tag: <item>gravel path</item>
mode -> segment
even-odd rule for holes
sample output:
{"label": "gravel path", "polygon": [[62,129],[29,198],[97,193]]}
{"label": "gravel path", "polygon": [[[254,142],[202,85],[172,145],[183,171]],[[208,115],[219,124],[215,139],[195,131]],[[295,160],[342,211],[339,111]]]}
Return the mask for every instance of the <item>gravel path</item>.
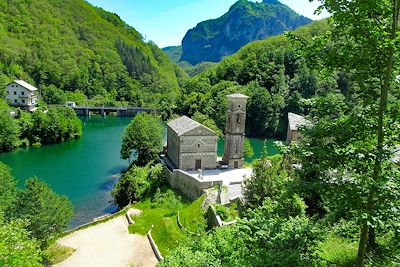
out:
{"label": "gravel path", "polygon": [[[134,235],[128,233],[128,224],[125,216],[120,216],[109,221],[81,230],[75,232],[57,241],[61,245],[77,249],[68,259],[63,262],[55,265],[57,267],[70,267],[93,266],[99,267],[103,266],[112,267],[123,267],[127,266],[144,267],[152,267],[156,266],[158,262],[154,255],[148,240],[146,236]],[[137,210],[130,210],[129,213],[137,213]]]}

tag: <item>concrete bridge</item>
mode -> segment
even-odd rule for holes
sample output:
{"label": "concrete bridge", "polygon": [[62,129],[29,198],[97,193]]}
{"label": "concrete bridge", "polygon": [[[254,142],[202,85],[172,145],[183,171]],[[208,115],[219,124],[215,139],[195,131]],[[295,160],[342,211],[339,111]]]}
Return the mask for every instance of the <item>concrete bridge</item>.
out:
{"label": "concrete bridge", "polygon": [[131,108],[117,107],[82,107],[76,106],[71,108],[75,109],[75,113],[79,116],[89,116],[92,114],[99,114],[102,116],[106,116],[110,114],[111,113],[115,113],[119,117],[133,117],[140,113],[159,113],[159,110],[155,109],[147,108],[135,107]]}

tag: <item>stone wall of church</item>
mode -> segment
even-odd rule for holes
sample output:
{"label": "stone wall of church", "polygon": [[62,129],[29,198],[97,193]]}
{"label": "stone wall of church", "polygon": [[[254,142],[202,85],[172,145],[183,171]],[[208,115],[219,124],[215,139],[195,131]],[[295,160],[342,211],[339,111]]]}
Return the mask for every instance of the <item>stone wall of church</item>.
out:
{"label": "stone wall of church", "polygon": [[201,169],[215,169],[217,164],[217,136],[181,136],[180,142],[179,163],[179,168],[183,170],[196,170],[196,160],[201,160]]}
{"label": "stone wall of church", "polygon": [[201,160],[201,169],[215,169],[217,164],[217,156],[216,152],[211,152],[213,153],[182,153],[180,156],[180,169],[185,170],[196,170],[196,160]]}
{"label": "stone wall of church", "polygon": [[172,162],[174,163],[175,167],[179,167],[179,138],[177,134],[170,128],[168,126],[167,133],[167,155]]}

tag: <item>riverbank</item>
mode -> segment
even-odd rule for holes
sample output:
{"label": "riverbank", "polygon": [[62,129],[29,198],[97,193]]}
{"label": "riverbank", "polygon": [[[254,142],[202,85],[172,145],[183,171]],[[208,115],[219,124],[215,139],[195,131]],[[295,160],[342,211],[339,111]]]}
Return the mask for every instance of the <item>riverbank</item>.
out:
{"label": "riverbank", "polygon": [[[33,176],[37,176],[49,185],[57,193],[68,197],[73,204],[75,215],[70,225],[71,228],[90,222],[95,218],[106,214],[115,212],[117,208],[112,204],[111,191],[120,176],[128,168],[128,162],[120,158],[121,134],[130,122],[132,118],[110,116],[106,117],[96,116],[80,117],[83,125],[83,134],[81,138],[63,143],[33,148],[20,149],[7,153],[0,153],[0,160],[12,168],[12,174],[17,178],[19,186],[22,187],[27,179]],[[255,156],[251,159],[245,159],[248,163],[260,156],[265,140],[255,139],[249,139],[253,147]],[[272,154],[276,151],[272,140],[268,140],[268,147]],[[220,157],[223,153],[223,140],[220,140],[218,145]]]}
{"label": "riverbank", "polygon": [[68,197],[73,204],[75,216],[70,224],[71,228],[87,223],[102,215],[115,212],[116,208],[111,202],[111,191],[120,176],[128,168],[128,162],[120,158],[120,136],[132,118],[122,118],[93,116],[89,118],[80,118],[83,125],[83,136],[79,139],[59,144],[48,145],[37,148],[20,149],[7,153],[0,154],[0,160],[12,168],[12,174],[18,179],[18,184],[21,188],[29,177],[36,176],[48,184],[57,193]]}

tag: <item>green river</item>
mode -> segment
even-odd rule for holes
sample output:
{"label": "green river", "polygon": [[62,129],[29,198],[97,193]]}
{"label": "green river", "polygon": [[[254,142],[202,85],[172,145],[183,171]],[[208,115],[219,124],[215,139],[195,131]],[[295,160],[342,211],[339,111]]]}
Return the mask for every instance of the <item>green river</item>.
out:
{"label": "green river", "polygon": [[[84,223],[90,222],[93,218],[116,211],[116,207],[112,205],[110,192],[123,171],[128,167],[128,162],[120,159],[119,155],[121,134],[132,118],[93,116],[89,118],[81,118],[84,124],[83,137],[79,139],[60,144],[43,146],[39,148],[20,149],[9,153],[0,154],[0,160],[12,168],[13,175],[17,178],[19,185],[23,186],[26,179],[33,176],[37,176],[51,186],[57,193],[68,196],[73,204],[75,215],[70,226],[75,227]],[[263,140],[255,139],[249,139],[256,155],[251,159],[245,159],[250,162],[255,158],[259,158],[263,147]],[[269,154],[276,154],[277,150],[273,146],[272,141],[268,141]],[[218,153],[221,157],[223,153],[223,140],[218,143]]]}

